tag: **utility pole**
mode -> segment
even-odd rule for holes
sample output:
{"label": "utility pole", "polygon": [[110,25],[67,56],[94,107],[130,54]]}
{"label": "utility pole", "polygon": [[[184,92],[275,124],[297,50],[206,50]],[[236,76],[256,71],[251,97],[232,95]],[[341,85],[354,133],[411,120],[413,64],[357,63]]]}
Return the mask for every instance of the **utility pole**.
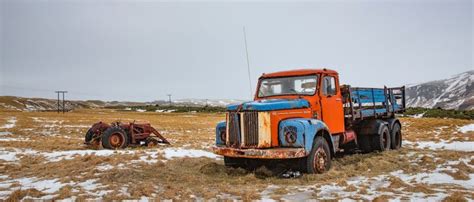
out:
{"label": "utility pole", "polygon": [[[58,106],[57,112],[60,113],[62,109],[63,114],[64,112],[65,114],[65,93],[68,93],[68,91],[55,91],[56,94],[57,92],[58,98],[57,102]],[[62,105],[60,102],[60,94],[62,94]]]}
{"label": "utility pole", "polygon": [[167,95],[169,98],[169,106],[173,105],[172,104],[171,98],[172,94],[167,94]]}

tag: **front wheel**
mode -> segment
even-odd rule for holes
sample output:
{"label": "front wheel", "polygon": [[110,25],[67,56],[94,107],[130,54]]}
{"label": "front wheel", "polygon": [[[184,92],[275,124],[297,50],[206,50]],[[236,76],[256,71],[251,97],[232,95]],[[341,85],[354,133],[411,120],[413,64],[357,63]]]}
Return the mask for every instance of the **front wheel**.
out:
{"label": "front wheel", "polygon": [[327,142],[322,136],[317,136],[314,141],[312,149],[310,154],[307,158],[306,160],[306,164],[307,172],[310,173],[323,173],[329,170],[331,166],[331,155],[328,143]]}

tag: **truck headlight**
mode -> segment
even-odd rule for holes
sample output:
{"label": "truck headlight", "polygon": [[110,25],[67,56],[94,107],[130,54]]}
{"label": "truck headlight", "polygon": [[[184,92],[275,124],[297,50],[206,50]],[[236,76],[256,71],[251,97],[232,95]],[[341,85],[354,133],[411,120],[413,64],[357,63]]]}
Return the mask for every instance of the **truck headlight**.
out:
{"label": "truck headlight", "polygon": [[292,144],[296,142],[297,138],[297,131],[296,127],[292,126],[288,126],[284,128],[284,135],[286,142]]}
{"label": "truck headlight", "polygon": [[223,121],[217,124],[215,132],[215,137],[216,145],[225,145],[226,143],[226,123],[227,122]]}
{"label": "truck headlight", "polygon": [[226,141],[226,130],[224,129],[225,130],[220,130],[219,132],[219,136],[222,142],[225,143]]}

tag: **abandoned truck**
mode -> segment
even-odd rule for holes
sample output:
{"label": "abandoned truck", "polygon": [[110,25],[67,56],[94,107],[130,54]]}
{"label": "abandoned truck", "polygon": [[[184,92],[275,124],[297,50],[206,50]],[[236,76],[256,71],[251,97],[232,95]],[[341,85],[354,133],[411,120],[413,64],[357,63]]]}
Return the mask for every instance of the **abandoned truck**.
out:
{"label": "abandoned truck", "polygon": [[303,69],[264,74],[259,78],[254,101],[246,102],[227,106],[226,120],[217,124],[216,131],[216,144],[213,148],[214,153],[224,156],[225,166],[232,166],[245,167],[256,162],[279,161],[288,161],[296,162],[298,169],[311,173],[322,173],[330,169],[332,157],[338,152],[359,151],[365,152],[380,151],[400,148],[402,143],[401,123],[394,115],[405,111],[405,88],[359,88],[340,84],[338,72],[327,69]]}

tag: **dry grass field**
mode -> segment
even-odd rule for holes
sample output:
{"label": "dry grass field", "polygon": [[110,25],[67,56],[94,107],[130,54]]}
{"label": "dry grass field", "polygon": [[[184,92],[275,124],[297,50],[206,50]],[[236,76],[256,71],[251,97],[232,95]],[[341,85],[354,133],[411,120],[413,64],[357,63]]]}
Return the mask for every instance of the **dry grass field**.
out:
{"label": "dry grass field", "polygon": [[[379,153],[344,155],[334,158],[332,170],[324,174],[316,175],[306,174],[299,178],[291,179],[282,179],[270,176],[261,178],[260,173],[224,167],[222,158],[211,153],[210,148],[214,142],[214,125],[225,118],[225,114],[183,113],[161,113],[103,110],[78,110],[63,114],[51,112],[36,112],[0,111],[0,199],[11,201],[37,199],[59,199],[82,200],[107,199],[141,199],[152,200],[175,199],[180,200],[193,199],[286,200],[324,199],[329,200],[343,199],[384,201],[413,199],[418,200],[453,201],[474,200],[474,132],[459,130],[464,126],[474,123],[473,120],[418,118],[402,118],[404,144],[401,150]],[[149,122],[163,134],[172,144],[168,146],[162,145],[153,148],[139,147],[116,151],[89,148],[83,145],[85,131],[94,123],[101,120],[106,122],[123,121]]]}

